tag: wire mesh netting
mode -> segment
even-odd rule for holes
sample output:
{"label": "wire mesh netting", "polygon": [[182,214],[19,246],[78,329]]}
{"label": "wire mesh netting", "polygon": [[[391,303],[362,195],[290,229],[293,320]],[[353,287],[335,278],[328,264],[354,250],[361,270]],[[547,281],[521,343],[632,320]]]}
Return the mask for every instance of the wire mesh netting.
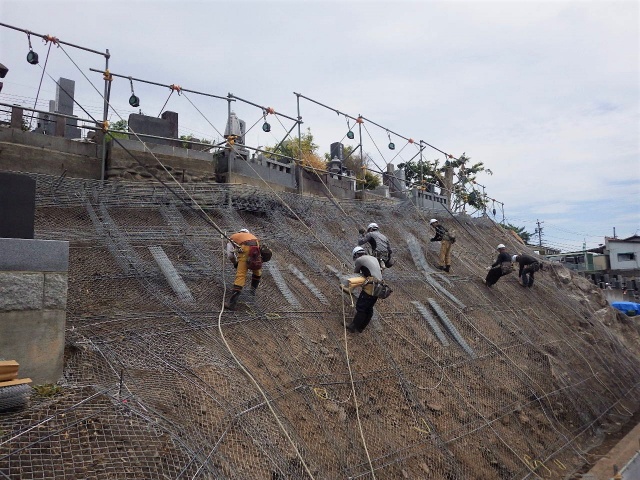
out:
{"label": "wire mesh netting", "polygon": [[[566,477],[586,462],[586,452],[632,415],[639,405],[640,353],[637,329],[614,313],[595,289],[578,285],[556,265],[537,275],[534,289],[522,289],[511,274],[489,290],[483,283],[485,267],[494,261],[494,244],[502,241],[515,253],[526,249],[485,218],[443,215],[440,222],[457,230],[451,275],[436,270],[438,252],[430,242],[426,213],[399,201],[342,202],[348,217],[328,199],[270,192],[250,186],[211,184],[184,185],[218,227],[229,234],[246,226],[275,252],[255,296],[243,291],[237,311],[220,311],[236,273],[224,257],[225,239],[184,201],[154,183],[98,182],[33,175],[37,182],[36,237],[71,241],[65,362],[61,393],[51,397],[33,395],[28,406],[0,415],[0,475],[10,479],[87,478],[328,478],[430,478],[461,479]],[[395,293],[377,303],[373,321],[363,334],[346,336],[343,325],[353,317],[352,301],[340,291],[337,275],[351,272],[351,251],[358,237],[354,222],[363,226],[375,220],[392,243],[396,264],[384,272]]]}

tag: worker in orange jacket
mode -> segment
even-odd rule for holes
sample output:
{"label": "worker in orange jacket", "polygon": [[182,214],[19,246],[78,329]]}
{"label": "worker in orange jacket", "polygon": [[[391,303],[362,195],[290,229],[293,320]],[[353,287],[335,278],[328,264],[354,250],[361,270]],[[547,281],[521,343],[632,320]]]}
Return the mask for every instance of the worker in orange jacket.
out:
{"label": "worker in orange jacket", "polygon": [[230,239],[226,249],[228,258],[233,264],[236,269],[236,275],[229,302],[224,306],[230,310],[235,310],[239,296],[246,282],[246,275],[248,270],[252,270],[251,287],[251,291],[254,296],[260,282],[262,273],[262,259],[260,253],[260,244],[258,238],[247,230],[243,228],[229,237]]}

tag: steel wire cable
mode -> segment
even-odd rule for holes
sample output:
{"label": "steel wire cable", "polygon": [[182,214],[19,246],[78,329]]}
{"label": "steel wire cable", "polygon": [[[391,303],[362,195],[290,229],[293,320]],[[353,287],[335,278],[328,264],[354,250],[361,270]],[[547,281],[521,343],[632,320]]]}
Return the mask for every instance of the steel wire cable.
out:
{"label": "steel wire cable", "polygon": [[[263,397],[269,409],[273,415],[281,429],[295,450],[298,457],[302,463],[307,473],[312,480],[314,477],[301,454],[297,446],[282,423],[279,417],[275,411],[268,397],[255,378],[236,356],[226,339],[223,332],[221,320],[224,309],[223,307],[218,316],[218,330],[223,341],[227,347],[228,351],[245,374],[252,382]],[[223,276],[224,287],[223,302],[224,303],[227,288],[226,285],[226,281]],[[222,260],[223,268],[226,259],[226,255],[223,248]]]}
{"label": "steel wire cable", "polygon": [[[568,344],[571,349],[575,351],[576,354],[582,358],[583,362],[588,366],[592,373],[593,378],[599,383],[611,394],[615,397],[615,395],[600,379],[598,375],[594,372],[593,368],[588,360],[578,351],[575,348],[572,344]],[[545,411],[544,407],[542,411]]]}
{"label": "steel wire cable", "polygon": [[[251,164],[251,162],[245,162],[247,166],[249,166],[258,178],[266,185],[273,195],[275,195],[278,199],[295,217],[314,237],[320,245],[321,245],[325,248],[327,252],[335,258],[341,267],[344,267],[344,265],[340,258],[336,256],[333,252],[315,233],[302,219],[291,207],[282,197],[260,174]],[[232,145],[232,148],[237,152],[235,149],[235,145]]]}
{"label": "steel wire cable", "polygon": [[[406,385],[410,383],[407,379],[404,373],[392,356],[389,348],[381,348],[391,365],[394,372],[397,377],[400,384],[402,393],[406,398],[409,409],[412,413],[414,422],[418,425],[421,425],[420,421],[424,422],[430,432],[434,426],[427,423],[424,407],[422,407],[414,394]],[[441,448],[450,458],[454,458],[453,454],[444,444],[440,435],[436,433],[433,436]],[[374,340],[380,345],[382,342],[379,335],[375,335]],[[378,312],[379,320],[384,321],[383,316]],[[390,345],[386,342],[385,346]],[[438,366],[440,365],[434,361],[434,362]],[[442,372],[444,376],[444,368]],[[415,411],[420,410],[420,412]]]}
{"label": "steel wire cable", "polygon": [[[367,452],[367,457],[370,463],[371,470],[374,476],[374,468],[370,458],[364,437],[364,433],[362,430],[361,422],[359,416],[359,410],[357,406],[357,397],[355,393],[355,386],[353,383],[353,378],[351,376],[352,388],[353,388],[354,400],[356,404],[356,413],[358,420],[358,424],[360,429],[363,442],[365,449]],[[331,199],[334,204],[340,208],[347,217],[353,219],[348,215],[343,210],[335,197]],[[346,328],[344,332],[345,338],[345,350],[348,352],[347,348],[346,344],[347,340],[346,335]],[[347,358],[349,369],[350,374],[352,375],[351,370],[350,362],[348,359],[348,353],[347,354]],[[343,305],[343,321],[345,321],[346,317],[344,313],[344,303]],[[254,172],[259,175],[254,168]],[[330,191],[329,192],[333,197]]]}
{"label": "steel wire cable", "polygon": [[[456,222],[469,233],[468,229],[458,220],[450,209],[446,205],[442,204],[442,205]],[[367,129],[365,124],[363,124],[365,130],[369,136],[373,143],[375,147],[378,151],[383,159],[384,161],[384,156],[378,147],[375,141]],[[426,218],[422,215],[418,207],[414,204],[415,207],[421,217],[426,225],[427,221]],[[380,169],[376,162],[372,159],[376,168]],[[455,192],[451,191],[449,192],[452,194]]]}
{"label": "steel wire cable", "polygon": [[[609,388],[603,383],[595,373],[591,364],[588,359],[574,347],[570,345],[570,348],[574,349],[576,354],[580,356],[588,367],[592,373],[602,386],[606,388],[609,392],[613,394]],[[575,311],[574,307],[568,306],[574,313],[578,317],[580,316],[579,312]],[[547,295],[554,295],[554,293],[547,288]],[[573,332],[575,337],[579,338],[577,333]],[[545,308],[550,309],[548,305],[544,304]],[[613,340],[615,338],[609,333],[611,339]],[[553,313],[553,311],[550,312]],[[547,287],[542,287],[545,288]]]}
{"label": "steel wire cable", "polygon": [[[136,132],[129,128],[129,130],[144,146],[145,150],[149,152],[156,161],[168,175],[180,188],[187,196],[192,203],[192,205],[179,195],[169,186],[153,172],[149,170],[147,166],[127,148],[115,137],[109,133],[113,140],[142,167],[175,196],[183,202],[186,206],[204,216],[203,218],[221,234],[230,241],[230,239],[210,217],[177,180],[173,175],[147,146],[141,139]],[[104,99],[104,97],[91,82],[64,49],[60,47],[65,54],[69,59],[83,75],[87,81],[91,84],[99,95]],[[100,123],[87,112],[74,98],[74,102],[93,120],[97,123]],[[124,120],[116,110],[105,100],[105,101],[113,110],[120,119]],[[63,91],[68,94],[53,77],[47,74]]]}
{"label": "steel wire cable", "polygon": [[[197,206],[199,211],[203,213],[209,221],[211,225],[223,235],[227,240],[231,241],[231,240],[204,211],[202,208],[180,184],[166,168],[158,158],[154,155],[152,151],[147,148],[145,143],[140,140],[136,133],[132,131],[137,138],[145,145],[145,147],[152,155],[156,160],[164,169],[175,183],[177,183],[184,192],[189,197],[193,204]],[[304,460],[301,456],[299,451],[297,447],[282,424],[276,413],[268,402],[271,411],[275,417],[279,425],[294,448],[300,460],[303,464],[307,472],[312,479],[314,478],[309,469],[309,468]],[[264,397],[267,402],[268,400],[264,392],[258,384],[253,377],[243,365],[238,362],[243,370],[249,377]],[[68,54],[64,49],[62,49],[65,54],[72,62],[89,82],[93,85],[90,81]],[[141,162],[122,145],[118,140],[114,138],[114,140],[130,154],[139,163],[144,167],[144,164]],[[154,176],[163,186],[171,191],[176,197],[181,198],[161,180],[154,175]],[[225,344],[236,361],[238,361],[237,359],[231,350],[228,344],[225,339]],[[223,295],[223,305],[220,312],[220,317],[224,309],[224,300],[226,293],[226,285],[225,287],[225,292]],[[93,86],[101,97],[103,95]],[[114,110],[115,113],[121,118],[119,114]],[[147,171],[153,175],[154,174],[147,169]],[[183,202],[188,206],[189,206],[187,202]],[[89,113],[85,111],[85,113]]]}
{"label": "steel wire cable", "polygon": [[[45,62],[40,80],[36,96],[34,103],[33,109],[35,109],[38,101],[39,95],[47,65],[51,48],[53,44],[53,42],[49,42],[49,46],[48,48],[46,57]],[[32,112],[29,123],[29,131],[31,128],[32,122],[34,114],[33,110]]]}
{"label": "steel wire cable", "polygon": [[172,95],[174,93],[174,89],[171,89],[171,91],[165,102],[162,107],[158,115],[157,114],[157,118],[161,118],[160,117]]}
{"label": "steel wire cable", "polygon": [[190,100],[189,96],[188,96],[183,92],[181,96],[186,99],[207,122],[215,131],[220,137],[220,138],[224,138],[224,136],[208,119],[196,105]]}
{"label": "steel wire cable", "polygon": [[61,412],[50,415],[37,423],[31,425],[27,428],[23,430],[4,441],[0,442],[0,446],[4,445],[10,442],[52,420],[57,416],[61,414],[63,415],[67,412],[72,410],[85,403],[116,388],[113,386],[97,392],[88,397],[85,398],[70,407],[65,409]]}
{"label": "steel wire cable", "polygon": [[344,302],[343,304],[343,310],[344,308]]}
{"label": "steel wire cable", "polygon": [[[477,332],[478,333],[491,343],[495,346],[494,347],[500,351],[501,351],[497,345],[492,342],[478,330],[477,329],[473,324],[467,320],[467,321]],[[514,365],[518,369],[520,369],[509,357],[505,355]],[[594,376],[597,380],[597,375],[596,377],[594,373]],[[613,394],[614,393],[609,390],[611,394],[612,393]],[[526,376],[526,374],[524,371],[521,373],[525,373]],[[533,381],[533,379],[531,379],[529,380]],[[604,384],[603,387],[604,385],[606,389],[606,387]],[[503,354],[505,353],[503,352],[502,352]],[[593,369],[592,372],[593,374]],[[543,410],[544,412],[544,407]]]}
{"label": "steel wire cable", "polygon": [[[566,448],[568,445],[573,443],[578,437],[584,433],[594,425],[599,420],[612,408],[620,401],[618,400],[587,425],[582,428],[579,432],[559,448],[550,454],[546,457],[545,462],[554,456],[560,451]],[[635,390],[640,384],[639,380],[633,387],[629,389],[627,393],[631,392],[631,390]],[[529,478],[530,474],[529,474],[522,479],[524,480]]]}
{"label": "steel wire cable", "polygon": [[[284,201],[268,182],[263,178],[248,161],[247,164],[272,192],[294,215],[303,226],[305,226],[318,242],[320,244],[338,261],[340,266],[343,267],[344,265],[338,257],[333,252],[315,233],[300,217],[289,205],[286,201]],[[361,422],[357,407],[356,408],[356,413],[358,421],[358,425],[361,433],[364,448],[367,454],[369,461],[371,461],[361,424]],[[346,356],[347,363],[350,374],[352,372],[350,359],[347,352]],[[345,351],[348,352],[346,328],[344,329]],[[357,396],[355,394],[355,386],[353,386],[354,402],[357,406]],[[343,305],[343,323],[346,322],[346,318],[344,310],[344,303]],[[371,472],[375,480],[375,475],[372,463],[371,465]]]}

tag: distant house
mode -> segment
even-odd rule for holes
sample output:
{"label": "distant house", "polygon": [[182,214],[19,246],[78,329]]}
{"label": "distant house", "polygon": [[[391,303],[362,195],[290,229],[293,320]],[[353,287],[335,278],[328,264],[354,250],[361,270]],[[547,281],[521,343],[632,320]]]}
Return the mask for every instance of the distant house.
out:
{"label": "distant house", "polygon": [[640,236],[636,235],[623,239],[605,237],[605,244],[593,249],[555,254],[546,256],[547,260],[560,262],[568,268],[576,271],[604,289],[618,290],[619,294],[615,296],[619,300],[628,300],[640,298]]}
{"label": "distant house", "polygon": [[552,254],[547,254],[546,257],[548,260],[561,263],[571,270],[582,272],[603,272],[608,269],[607,256],[603,254],[590,251],[575,251]]}
{"label": "distant house", "polygon": [[623,239],[605,237],[605,246],[604,253],[609,254],[610,270],[619,270],[623,271],[636,270],[640,271],[640,235],[636,235]]}
{"label": "distant house", "polygon": [[558,249],[546,246],[535,245],[527,244],[527,246],[531,248],[534,252],[535,253],[542,256],[548,256],[553,255],[560,254],[560,249]]}

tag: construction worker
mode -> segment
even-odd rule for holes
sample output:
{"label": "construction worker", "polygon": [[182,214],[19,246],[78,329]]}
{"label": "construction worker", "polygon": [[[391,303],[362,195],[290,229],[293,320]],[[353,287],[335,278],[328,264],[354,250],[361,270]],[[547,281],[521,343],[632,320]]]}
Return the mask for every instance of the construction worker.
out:
{"label": "construction worker", "polygon": [[346,326],[347,330],[352,333],[363,331],[369,323],[374,313],[373,308],[378,298],[372,295],[374,286],[372,282],[376,280],[382,282],[382,273],[378,259],[370,255],[367,255],[365,250],[360,246],[356,246],[351,253],[355,262],[354,273],[358,273],[365,277],[366,281],[356,302],[356,312],[352,322]]}
{"label": "construction worker", "polygon": [[495,262],[488,268],[489,270],[484,283],[489,287],[491,287],[498,281],[500,277],[513,271],[513,267],[511,262],[512,256],[508,253],[504,244],[499,244],[496,248],[499,253]]}
{"label": "construction worker", "polygon": [[358,242],[359,247],[368,243],[369,245],[370,254],[378,259],[381,268],[389,267],[393,265],[393,261],[391,259],[392,250],[388,238],[379,231],[379,227],[377,223],[371,223],[367,226],[367,230],[362,229],[358,230],[361,236]]}
{"label": "construction worker", "polygon": [[540,269],[540,263],[536,258],[526,254],[521,254],[512,256],[512,263],[518,262],[519,268],[518,276],[521,281],[521,286],[531,288],[534,283],[534,272],[539,271]]}
{"label": "construction worker", "polygon": [[229,237],[230,239],[226,248],[228,258],[233,264],[236,269],[236,275],[233,286],[231,296],[225,307],[230,310],[235,310],[239,296],[246,282],[246,275],[248,270],[252,271],[251,285],[252,293],[254,296],[261,279],[262,269],[261,271],[262,261],[260,254],[260,247],[259,240],[245,228],[243,228]]}
{"label": "construction worker", "polygon": [[449,233],[449,232],[444,226],[440,225],[436,218],[429,221],[431,227],[435,229],[435,236],[429,240],[432,242],[440,241],[441,245],[439,259],[440,264],[437,268],[446,272],[450,272],[451,262],[451,251],[452,245],[455,241],[455,237]]}

